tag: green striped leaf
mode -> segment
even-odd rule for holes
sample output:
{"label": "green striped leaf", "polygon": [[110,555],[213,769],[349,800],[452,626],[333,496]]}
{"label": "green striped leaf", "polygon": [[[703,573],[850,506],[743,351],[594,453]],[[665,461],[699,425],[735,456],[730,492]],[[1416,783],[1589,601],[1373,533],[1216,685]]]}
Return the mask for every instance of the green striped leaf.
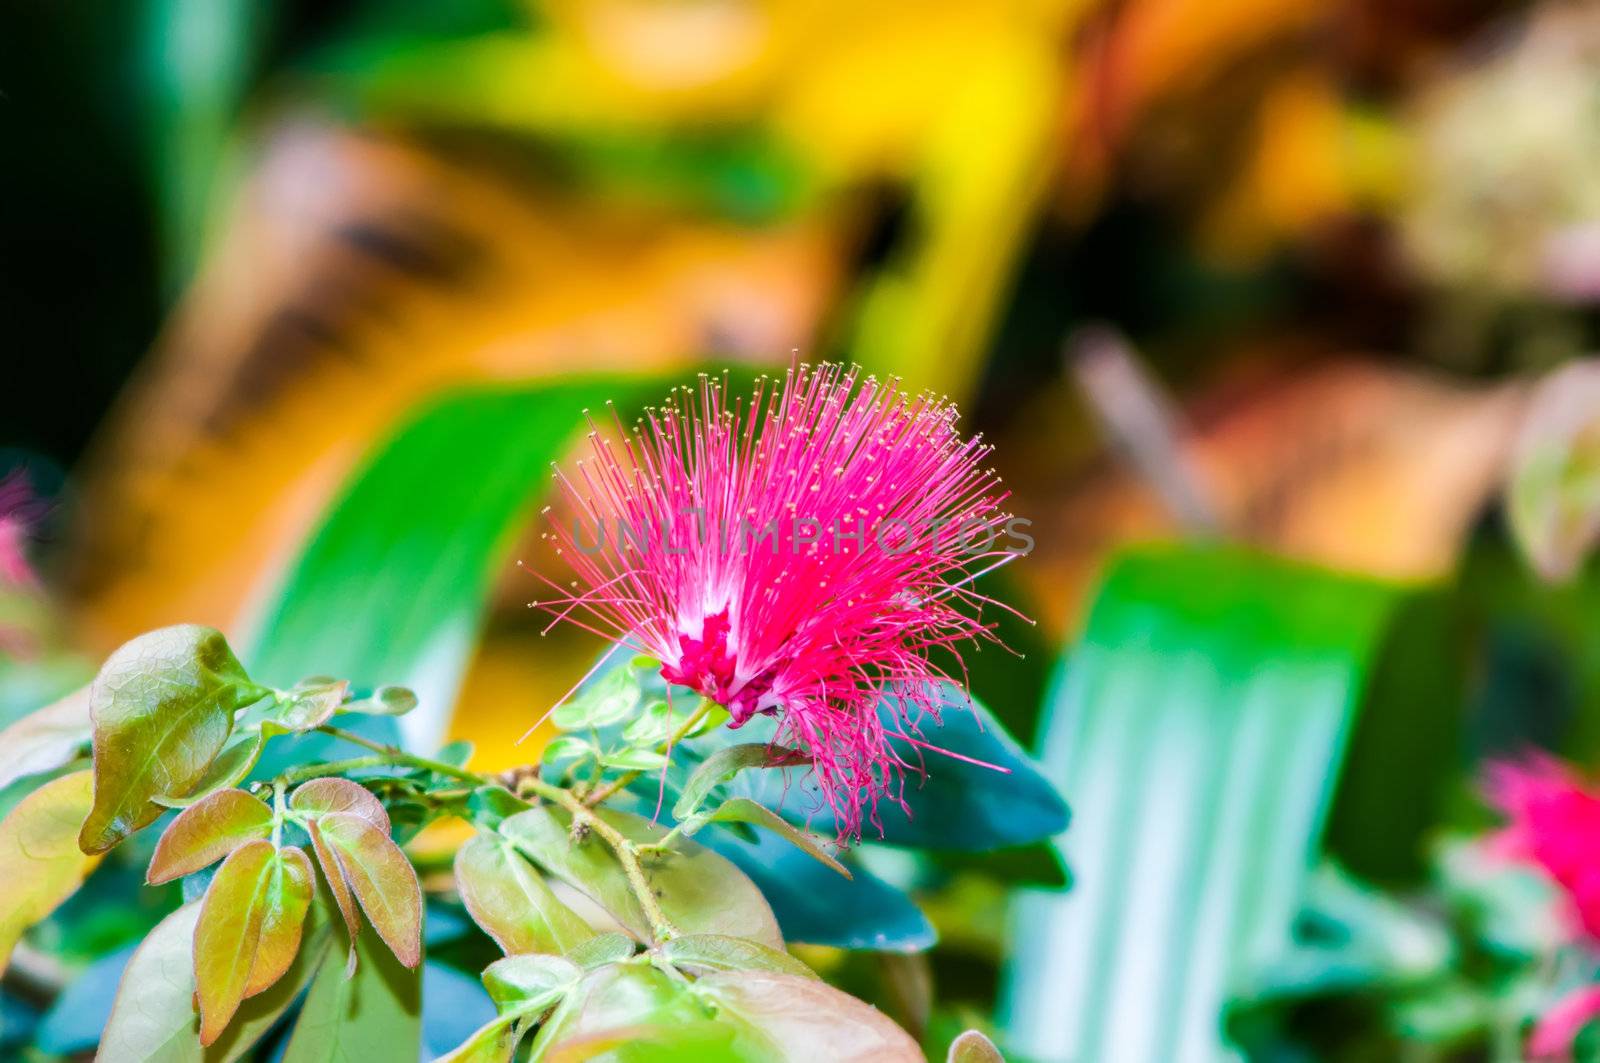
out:
{"label": "green striped leaf", "polygon": [[1164,1062],[1226,1058],[1221,1015],[1232,988],[1286,948],[1301,889],[1308,875],[1372,654],[1398,595],[1396,589],[1220,548],[1154,551],[1127,556],[1111,570],[1047,708],[1043,743],[1045,766],[1077,813],[1063,849],[1076,878],[1071,894],[1029,897],[1021,907],[1006,1007],[1011,1046],[1033,1058]]}

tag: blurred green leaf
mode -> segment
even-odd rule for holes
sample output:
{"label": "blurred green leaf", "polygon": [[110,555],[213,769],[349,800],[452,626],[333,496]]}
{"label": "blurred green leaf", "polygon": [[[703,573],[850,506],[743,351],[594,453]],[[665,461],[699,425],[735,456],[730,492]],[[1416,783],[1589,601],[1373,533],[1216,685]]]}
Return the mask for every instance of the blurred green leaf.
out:
{"label": "blurred green leaf", "polygon": [[1232,986],[1284,953],[1371,657],[1398,593],[1394,588],[1222,548],[1152,549],[1124,557],[1111,568],[1095,601],[1085,635],[1066,665],[1045,722],[1045,760],[1080,813],[1065,848],[1080,877],[1069,895],[1027,897],[1016,916],[1018,950],[1011,964],[1006,1005],[1011,1044],[1026,1055],[1155,1060],[1222,1055],[1221,1014]]}
{"label": "blurred green leaf", "polygon": [[592,683],[586,684],[578,695],[555,709],[551,718],[554,725],[565,731],[570,731],[604,727],[627,720],[633,716],[641,697],[641,689],[637,671],[631,667],[621,666],[611,669]]}
{"label": "blurred green leaf", "polygon": [[59,700],[24,716],[0,731],[0,789],[25,776],[49,771],[67,763],[91,740],[90,687],[84,686]]}
{"label": "blurred green leaf", "polygon": [[45,917],[78,888],[93,863],[77,846],[78,831],[91,805],[91,775],[86,770],[57,778],[25,797],[0,823],[0,881],[6,884],[6,904],[0,916],[0,971],[4,970],[18,940],[27,928]]}
{"label": "blurred green leaf", "polygon": [[[583,409],[614,399],[621,407],[655,389],[633,378],[554,384],[519,390],[476,390],[444,398],[401,426],[351,479],[270,600],[248,655],[257,674],[282,683],[319,670],[341,675],[360,688],[398,681],[416,693],[422,707],[399,721],[410,742],[427,747],[439,741],[476,638],[493,577],[530,500],[544,490],[548,469],[580,422]],[[311,759],[322,746],[319,737],[297,742],[295,759]]]}

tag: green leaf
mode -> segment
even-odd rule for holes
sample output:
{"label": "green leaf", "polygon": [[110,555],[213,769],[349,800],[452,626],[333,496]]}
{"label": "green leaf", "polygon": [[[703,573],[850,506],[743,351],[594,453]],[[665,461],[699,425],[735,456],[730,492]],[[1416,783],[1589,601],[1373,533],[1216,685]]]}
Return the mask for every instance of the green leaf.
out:
{"label": "green leaf", "polygon": [[702,813],[685,822],[686,829],[693,822],[739,822],[763,827],[774,832],[825,866],[847,879],[854,877],[826,848],[822,839],[789,823],[776,813],[748,798],[730,798],[709,813]]}
{"label": "green leaf", "polygon": [[405,855],[386,832],[354,812],[330,812],[317,817],[318,835],[332,853],[359,903],[376,931],[405,967],[414,967],[421,962],[422,893],[416,872]]}
{"label": "green leaf", "polygon": [[243,1057],[275,1024],[300,994],[331,949],[330,923],[315,905],[305,931],[305,942],[288,971],[272,988],[246,1001],[219,1040],[204,1050],[199,1041],[199,1017],[195,1007],[193,942],[201,904],[197,900],[168,915],[141,943],[123,973],[97,1058],[107,1061],[138,1060],[171,1063],[223,1063]]}
{"label": "green leaf", "polygon": [[585,922],[557,899],[536,869],[518,853],[509,841],[498,835],[478,833],[459,849],[454,864],[456,884],[463,903],[474,920],[507,953],[562,953],[595,935]]}
{"label": "green leaf", "polygon": [[157,845],[147,873],[147,882],[156,885],[193,873],[226,856],[245,843],[268,836],[272,832],[274,818],[271,808],[243,790],[224,790],[206,797],[181,813],[167,828]]}
{"label": "green leaf", "polygon": [[[677,1060],[702,1059],[709,1063],[729,1059],[760,1059],[746,1054],[730,1055],[729,1048],[738,1032],[727,1028],[713,1029],[709,1046],[704,1033],[712,1014],[685,987],[654,967],[637,964],[613,964],[589,971],[540,1029],[530,1053],[531,1060],[595,1058],[611,1048],[617,1060]],[[694,1049],[695,1056],[682,1055],[685,1049]]]}
{"label": "green leaf", "polygon": [[211,881],[201,906],[194,939],[195,980],[201,1016],[200,1043],[208,1046],[218,1039],[242,1000],[249,980],[266,907],[266,896],[273,877],[274,849],[269,841],[257,839],[241,846],[228,857]]}
{"label": "green leaf", "polygon": [[0,972],[7,966],[11,952],[25,930],[46,916],[76,890],[95,861],[85,856],[77,846],[78,831],[91,806],[92,773],[83,771],[56,778],[28,795],[0,822],[0,883],[5,883],[5,905],[0,910]]}
{"label": "green leaf", "polygon": [[251,682],[218,631],[196,625],[178,625],[139,636],[112,653],[92,685],[90,698],[93,721],[95,804],[80,833],[80,846],[88,853],[101,853],[163,813],[154,797],[187,795],[201,780],[228,738],[235,712],[266,693]]}
{"label": "green leaf", "polygon": [[675,720],[665,699],[655,699],[646,704],[633,719],[626,724],[621,733],[623,741],[633,746],[650,747],[662,743],[672,734]]}
{"label": "green leaf", "polygon": [[667,764],[667,756],[652,750],[625,748],[604,755],[601,759],[601,764],[605,767],[619,770],[646,771],[654,771]]}
{"label": "green leaf", "polygon": [[345,963],[335,950],[328,953],[314,976],[310,991],[289,1040],[282,1063],[343,1063],[350,1060],[408,1060],[416,1057],[421,1039],[421,967],[404,967],[368,927],[357,938],[359,962],[354,976],[348,976]]}
{"label": "green leaf", "polygon": [[[775,948],[782,948],[782,939],[770,908],[755,885],[730,862],[686,838],[675,843],[673,852],[642,858],[644,872],[666,915],[683,933],[717,933],[750,938]],[[625,872],[606,842],[591,832],[575,842],[569,834],[570,816],[565,810],[542,806],[504,820],[500,830],[537,864],[592,898],[640,940],[650,940],[648,922],[626,879]],[[638,816],[603,808],[597,811],[601,818],[636,844],[655,843],[667,832]]]}
{"label": "green leaf", "polygon": [[569,731],[603,727],[622,722],[635,714],[641,699],[641,688],[637,671],[628,667],[615,667],[584,687],[574,699],[557,707],[552,714],[552,721],[560,730]]}
{"label": "green leaf", "polygon": [[495,1005],[502,1014],[540,1010],[549,1007],[577,983],[583,975],[583,969],[571,960],[558,956],[531,954],[512,955],[489,965],[483,972],[483,983]]}
{"label": "green leaf", "polygon": [[554,765],[589,756],[598,756],[598,750],[588,739],[575,735],[560,735],[550,740],[545,747],[541,758],[544,763]]}
{"label": "green leaf", "polygon": [[805,964],[786,953],[749,940],[722,935],[702,934],[675,938],[659,947],[660,954],[675,966],[698,973],[711,970],[737,971],[758,970],[788,974],[806,978],[818,977]]}
{"label": "green leaf", "polygon": [[204,776],[193,788],[187,796],[177,797],[164,795],[153,798],[156,803],[167,808],[186,808],[213,794],[238,785],[249,775],[264,749],[268,735],[260,730],[243,735],[230,742],[214,760]]}
{"label": "green leaf", "polygon": [[947,1063],[1005,1063],[1004,1058],[992,1041],[981,1032],[975,1029],[969,1029],[961,1034],[951,1043],[947,1057]]}
{"label": "green leaf", "polygon": [[693,814],[716,786],[731,780],[740,772],[749,768],[762,768],[806,762],[807,758],[796,751],[773,747],[766,743],[743,743],[718,749],[705,758],[690,775],[673,807],[673,817],[682,820]]}
{"label": "green leaf", "polygon": [[53,703],[22,717],[0,731],[0,790],[24,776],[51,771],[68,763],[91,738],[90,687],[85,686]]}
{"label": "green leaf", "polygon": [[925,1058],[910,1036],[882,1012],[814,978],[763,971],[748,970],[710,973],[695,982],[691,989],[695,996],[714,1005],[720,1024],[746,1027],[742,1040],[750,1046],[748,1058],[797,1063],[817,1059],[921,1063]]}
{"label": "green leaf", "polygon": [[566,958],[584,968],[592,968],[625,960],[634,955],[638,944],[626,935],[614,932],[608,932],[581,943],[566,954]]}
{"label": "green leaf", "polygon": [[357,472],[269,600],[248,656],[257,675],[281,684],[320,670],[348,678],[358,689],[398,681],[417,692],[423,707],[400,720],[410,742],[431,748],[441,738],[481,622],[491,582],[526,515],[529,499],[547,488],[549,463],[561,456],[586,407],[600,407],[610,398],[623,406],[660,390],[657,383],[618,378],[513,389],[479,389],[445,397],[404,425]]}
{"label": "green leaf", "polygon": [[447,1054],[436,1059],[433,1063],[510,1063],[522,1033],[517,1019],[509,1017],[499,1017],[479,1028],[462,1044]]}
{"label": "green leaf", "polygon": [[1126,556],[1111,569],[1094,604],[1085,635],[1066,666],[1044,722],[1046,761],[1079,812],[1066,847],[1083,874],[1072,894],[1028,896],[1017,914],[1017,947],[1007,979],[1008,1043],[1027,1056],[1144,1060],[1222,1057],[1222,1010],[1233,986],[1287,949],[1298,902],[1310,868],[1367,669],[1397,593],[1395,588],[1220,548],[1153,550]]}

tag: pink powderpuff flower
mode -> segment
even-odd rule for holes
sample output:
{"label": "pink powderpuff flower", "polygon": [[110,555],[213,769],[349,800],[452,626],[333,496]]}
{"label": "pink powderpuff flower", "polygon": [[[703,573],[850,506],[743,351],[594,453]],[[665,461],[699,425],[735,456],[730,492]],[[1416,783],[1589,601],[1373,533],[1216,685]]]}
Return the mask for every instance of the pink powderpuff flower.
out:
{"label": "pink powderpuff flower", "polygon": [[[876,805],[885,795],[903,806],[905,760],[893,742],[904,741],[912,750],[937,749],[916,737],[922,717],[939,718],[939,685],[960,662],[957,645],[993,637],[971,580],[1015,555],[995,548],[1009,521],[997,475],[983,464],[991,448],[958,432],[954,406],[933,396],[907,397],[896,385],[838,365],[792,366],[778,385],[761,378],[746,401],[725,398],[726,381],[702,376],[697,387],[681,387],[629,430],[616,420],[615,440],[590,427],[591,456],[569,476],[556,471],[571,521],[551,517],[550,538],[577,578],[538,606],[660,662],[662,676],[727,708],[735,729],[759,713],[779,718],[774,742],[805,751],[842,839],[859,836],[864,814],[882,831]],[[901,698],[901,717],[886,728],[877,710],[886,692]]]}
{"label": "pink powderpuff flower", "polygon": [[0,583],[23,587],[36,586],[36,577],[26,558],[25,547],[32,524],[38,517],[36,500],[24,472],[18,469],[0,479]]}
{"label": "pink powderpuff flower", "polygon": [[1588,787],[1558,760],[1539,753],[1517,762],[1502,761],[1489,765],[1486,788],[1488,798],[1508,819],[1507,825],[1490,840],[1491,851],[1504,858],[1536,864],[1563,889],[1575,925],[1591,940],[1600,941],[1600,792]]}
{"label": "pink powderpuff flower", "polygon": [[1537,1020],[1527,1042],[1528,1056],[1534,1060],[1571,1060],[1573,1043],[1585,1026],[1600,1014],[1600,986],[1590,986],[1575,990],[1564,996]]}

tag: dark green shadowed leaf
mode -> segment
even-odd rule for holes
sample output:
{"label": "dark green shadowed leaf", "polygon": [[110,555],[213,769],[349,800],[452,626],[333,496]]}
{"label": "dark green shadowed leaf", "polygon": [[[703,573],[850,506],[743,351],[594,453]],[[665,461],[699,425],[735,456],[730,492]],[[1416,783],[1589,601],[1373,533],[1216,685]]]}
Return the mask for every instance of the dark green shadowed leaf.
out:
{"label": "dark green shadowed leaf", "polygon": [[[422,708],[399,721],[408,741],[430,747],[439,740],[476,638],[491,581],[532,498],[547,487],[549,469],[581,422],[582,411],[613,399],[623,405],[660,389],[634,381],[598,380],[515,390],[477,390],[444,398],[401,427],[356,474],[285,577],[264,616],[248,657],[259,675],[283,684],[318,670],[343,677],[360,689],[398,682],[415,691]],[[296,743],[296,759],[307,759],[323,739],[308,737]],[[355,725],[392,729],[394,725],[379,716]]]}
{"label": "dark green shadowed leaf", "polygon": [[1084,637],[1069,659],[1045,717],[1045,761],[1079,814],[1065,840],[1066,857],[1078,873],[1072,893],[1028,896],[1018,912],[1006,1010],[1009,1043],[1032,1057],[1145,1061],[1223,1057],[1222,1008],[1235,985],[1286,949],[1298,899],[1311,864],[1369,662],[1397,595],[1396,589],[1225,549],[1154,550],[1126,557],[1111,569],[1095,602]]}
{"label": "dark green shadowed leaf", "polygon": [[128,834],[155,820],[164,810],[152,798],[185,796],[202,780],[230,733],[234,712],[266,693],[250,681],[219,631],[195,625],[179,625],[144,634],[117,649],[106,662],[90,688],[95,757],[95,804],[79,835],[84,852],[104,852]]}

